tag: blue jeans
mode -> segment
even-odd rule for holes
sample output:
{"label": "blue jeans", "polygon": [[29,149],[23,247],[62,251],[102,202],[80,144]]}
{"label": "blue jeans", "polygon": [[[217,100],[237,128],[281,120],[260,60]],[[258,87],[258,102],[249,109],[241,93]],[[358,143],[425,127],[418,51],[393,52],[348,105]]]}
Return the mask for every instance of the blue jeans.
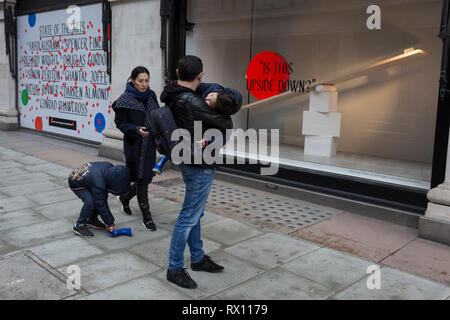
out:
{"label": "blue jeans", "polygon": [[169,257],[169,270],[175,270],[183,267],[184,255],[184,251],[187,243],[190,249],[191,263],[195,263],[201,261],[204,255],[203,247],[203,243],[201,239],[200,220],[204,213],[204,208],[211,189],[214,177],[215,169],[204,169],[204,168],[180,164],[179,166],[181,170],[183,179],[186,186],[185,196],[181,211],[175,224],[170,244]]}
{"label": "blue jeans", "polygon": [[82,189],[84,190],[73,191],[77,197],[79,197],[83,202],[83,207],[81,208],[80,215],[77,221],[76,226],[78,226],[82,224],[86,224],[90,219],[98,215],[96,212],[93,197],[91,193],[88,189]]}

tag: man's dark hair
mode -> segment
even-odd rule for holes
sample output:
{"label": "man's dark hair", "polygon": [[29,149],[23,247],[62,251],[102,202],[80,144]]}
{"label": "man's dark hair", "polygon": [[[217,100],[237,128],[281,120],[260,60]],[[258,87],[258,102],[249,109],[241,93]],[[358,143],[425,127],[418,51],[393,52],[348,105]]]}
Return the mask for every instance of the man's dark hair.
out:
{"label": "man's dark hair", "polygon": [[221,114],[230,115],[235,111],[238,104],[238,102],[234,94],[229,92],[218,92],[216,103],[214,109]]}
{"label": "man's dark hair", "polygon": [[178,70],[178,74],[179,80],[183,81],[187,81],[189,82],[194,80],[197,76],[197,75],[203,71],[203,65],[201,59],[195,56],[189,55],[186,56],[181,58],[178,62],[177,66]]}

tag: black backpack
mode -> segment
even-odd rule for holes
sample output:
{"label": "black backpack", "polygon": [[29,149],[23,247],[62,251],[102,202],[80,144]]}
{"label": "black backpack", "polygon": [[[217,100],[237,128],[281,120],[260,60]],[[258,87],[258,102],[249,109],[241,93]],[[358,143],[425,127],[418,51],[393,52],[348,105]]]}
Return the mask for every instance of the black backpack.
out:
{"label": "black backpack", "polygon": [[178,141],[172,141],[171,138],[172,132],[178,128],[172,113],[169,107],[165,106],[152,110],[150,114],[150,131],[157,149],[160,154],[165,156],[171,159],[171,152],[174,146],[180,142]]}

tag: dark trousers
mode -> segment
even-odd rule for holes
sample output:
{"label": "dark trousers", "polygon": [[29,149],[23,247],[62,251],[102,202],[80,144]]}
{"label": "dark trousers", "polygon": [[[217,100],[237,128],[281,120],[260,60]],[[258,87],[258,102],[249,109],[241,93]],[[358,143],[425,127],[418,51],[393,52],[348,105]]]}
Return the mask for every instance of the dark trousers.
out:
{"label": "dark trousers", "polygon": [[135,196],[137,195],[137,198],[139,206],[143,215],[144,221],[151,219],[150,209],[149,205],[148,196],[148,184],[137,182],[139,183],[133,183],[131,187],[131,191],[127,193],[120,196],[121,200],[126,204],[128,204],[131,199]]}
{"label": "dark trousers", "polygon": [[77,197],[81,199],[83,202],[83,206],[81,209],[79,217],[77,221],[76,226],[83,225],[81,224],[85,224],[92,218],[93,218],[98,215],[96,212],[93,197],[91,193],[88,189],[83,189],[81,190],[73,191]]}

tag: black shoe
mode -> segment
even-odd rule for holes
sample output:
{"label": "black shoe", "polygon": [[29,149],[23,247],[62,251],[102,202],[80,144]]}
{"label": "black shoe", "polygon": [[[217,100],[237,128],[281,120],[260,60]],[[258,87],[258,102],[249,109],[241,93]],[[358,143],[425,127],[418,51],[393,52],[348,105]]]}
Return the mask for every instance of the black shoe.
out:
{"label": "black shoe", "polygon": [[104,230],[106,229],[106,225],[99,220],[98,217],[94,217],[96,218],[91,218],[87,223],[88,226],[93,228],[96,229],[100,230]]}
{"label": "black shoe", "polygon": [[87,226],[87,225],[84,224],[79,226],[74,226],[73,230],[75,234],[76,234],[84,238],[89,238],[94,236],[95,235],[91,232]]}
{"label": "black shoe", "polygon": [[148,220],[144,220],[142,224],[146,230],[151,231],[156,231],[156,226],[151,218]]}
{"label": "black shoe", "polygon": [[129,204],[130,203],[125,203],[125,200],[124,202],[121,196],[118,196],[118,198],[120,201],[122,205],[122,213],[127,216],[131,216],[132,214]]}
{"label": "black shoe", "polygon": [[173,270],[168,270],[167,273],[167,280],[176,284],[181,287],[190,289],[194,289],[198,287],[197,286],[196,282],[192,279],[188,273],[184,268],[179,268],[181,269]]}
{"label": "black shoe", "polygon": [[224,270],[224,267],[219,265],[212,261],[208,255],[204,255],[204,256],[200,262],[195,263],[191,263],[191,269],[195,271],[204,271],[213,273],[220,272]]}

